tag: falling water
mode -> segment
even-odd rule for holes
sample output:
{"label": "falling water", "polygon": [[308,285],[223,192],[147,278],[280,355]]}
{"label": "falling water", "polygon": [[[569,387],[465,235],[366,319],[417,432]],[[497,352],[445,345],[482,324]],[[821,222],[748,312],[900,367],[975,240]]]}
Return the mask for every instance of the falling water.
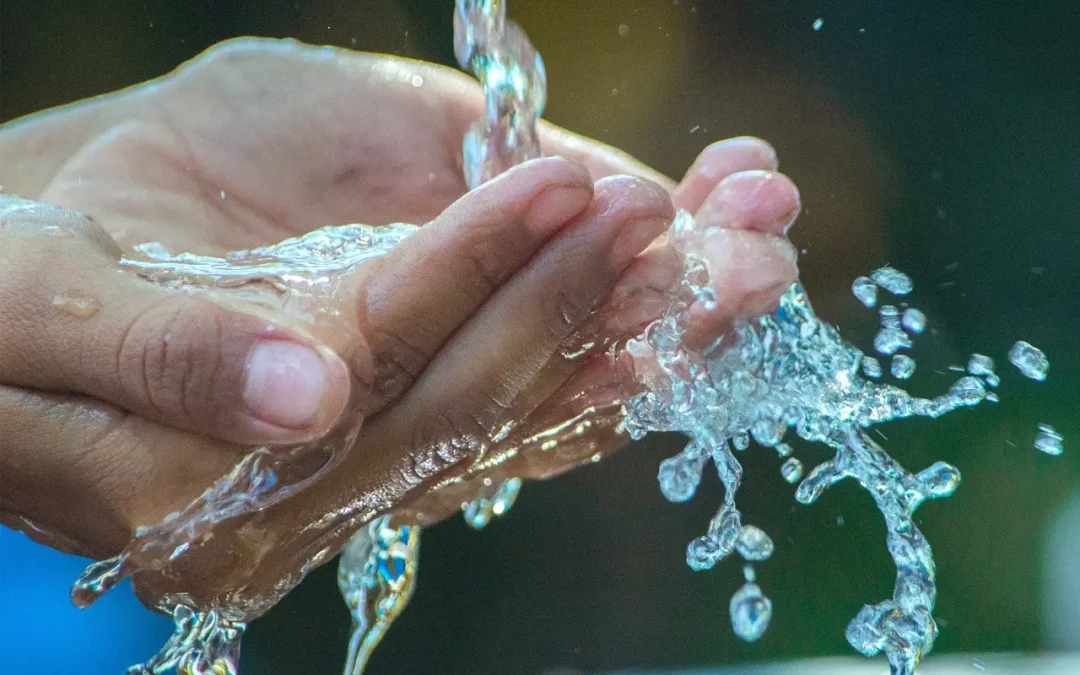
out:
{"label": "falling water", "polygon": [[[855,280],[852,293],[868,308],[877,307],[882,327],[873,341],[878,358],[865,354],[816,316],[802,287],[796,283],[783,295],[776,313],[737,326],[702,354],[682,344],[690,304],[715,308],[719,300],[708,286],[708,263],[690,252],[696,233],[691,215],[680,212],[669,230],[668,243],[684,255],[684,282],[664,315],[621,349],[635,361],[658,364],[661,375],[624,381],[623,428],[635,439],[654,431],[680,431],[691,438],[683,451],[661,463],[658,479],[665,498],[680,502],[692,498],[710,460],[724,487],[723,503],[704,534],[688,544],[686,561],[695,571],[710,568],[734,553],[749,563],[768,560],[776,548],[764,530],[744,523],[735,501],[743,470],[735,454],[749,449],[751,439],[785,459],[780,470],[801,503],[812,504],[829,486],[850,477],[867,490],[886,519],[886,544],[898,570],[893,597],[863,608],[847,627],[848,643],[867,656],[885,652],[894,675],[910,675],[932,647],[938,630],[932,615],[937,589],[931,548],[912,518],[923,501],[951,495],[961,481],[958,469],[942,461],[913,474],[904,468],[866,434],[873,424],[911,416],[936,417],[959,408],[996,400],[993,360],[977,354],[948,392],[931,399],[913,397],[896,385],[880,382],[888,358],[888,373],[898,380],[910,377],[916,364],[905,352],[927,323],[920,310],[879,303],[886,296],[906,296],[914,290],[910,277],[888,266]],[[342,426],[318,442],[282,451],[256,448],[191,504],[155,525],[140,529],[122,555],[90,566],[72,589],[75,602],[84,606],[134,571],[158,569],[184,556],[224,524],[267,509],[319,480],[354,441],[361,416],[347,412]],[[324,229],[273,246],[218,258],[171,253],[155,243],[139,247],[124,266],[150,280],[188,290],[225,286],[250,290],[251,300],[307,314],[327,312],[339,273],[387,252],[416,229],[406,224],[379,228],[351,225]],[[543,63],[520,28],[507,20],[503,0],[457,0],[454,18],[456,58],[484,85],[486,113],[466,134],[463,147],[466,181],[473,188],[520,162],[541,155],[535,125],[544,107],[546,84]],[[344,548],[337,579],[354,621],[345,675],[359,675],[376,644],[407,603],[415,584],[420,526],[396,512],[380,516],[375,506],[359,515],[328,515],[309,527],[329,532],[344,527],[356,532]],[[129,672],[148,675],[174,668],[182,674],[234,673],[245,621],[267,609],[333,551],[305,549],[301,568],[277,583],[272,594],[196,609],[183,593],[158,597],[157,607],[173,616],[177,631],[157,656]],[[733,594],[729,608],[733,630],[746,641],[759,639],[771,622],[772,604],[746,565],[746,583]],[[522,484],[518,478],[480,481],[461,507],[470,525],[479,528],[510,509]],[[1007,357],[1028,378],[1044,380],[1049,362],[1039,349],[1018,341]],[[807,472],[784,438],[790,431],[804,440],[832,447],[834,456]],[[568,428],[579,433],[591,423],[586,413],[528,439],[546,452]],[[1049,454],[1061,454],[1063,438],[1047,425],[1040,425],[1036,446]]]}

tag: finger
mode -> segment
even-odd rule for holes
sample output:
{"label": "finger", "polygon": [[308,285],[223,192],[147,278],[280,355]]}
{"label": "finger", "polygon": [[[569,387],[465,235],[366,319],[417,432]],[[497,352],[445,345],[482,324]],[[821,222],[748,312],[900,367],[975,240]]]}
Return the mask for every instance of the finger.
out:
{"label": "finger", "polygon": [[799,192],[794,184],[785,175],[769,171],[753,170],[734,173],[720,181],[709,194],[695,216],[695,226],[700,232],[710,227],[722,227],[741,230],[752,230],[771,235],[784,236],[795,221],[801,207]]}
{"label": "finger", "polygon": [[609,145],[575,134],[545,121],[541,121],[538,128],[542,148],[545,153],[569,158],[585,166],[594,180],[616,175],[629,175],[648,180],[662,187],[669,192],[673,192],[676,188],[675,182],[624,152]]}
{"label": "finger", "polygon": [[[427,418],[450,425],[450,431],[490,435],[509,418],[520,418],[527,414],[578,368],[578,364],[555,356],[568,337],[596,310],[637,254],[644,250],[669,225],[673,212],[669,197],[660,186],[623,175],[597,182],[595,201],[576,221],[548,245],[516,277],[512,278],[448,344],[409,395],[418,410],[428,411]],[[447,400],[445,382],[456,382],[453,400]],[[474,356],[478,350],[491,356],[478,363]],[[536,379],[541,369],[546,374],[542,382]]]}
{"label": "finger", "polygon": [[107,403],[80,395],[51,393],[0,385],[0,461],[6,486],[0,493],[0,511],[9,515],[5,523],[48,545],[99,559],[115,555],[128,543],[136,527],[154,524],[169,513],[180,508],[219,476],[226,474],[244,451],[240,447],[188,432],[159,426]]}
{"label": "finger", "polygon": [[693,347],[704,348],[729,328],[734,319],[750,319],[772,310],[783,293],[797,278],[796,249],[786,238],[752,231],[719,228],[710,232],[698,247],[698,253],[706,260],[709,271],[709,285],[715,294],[715,301],[706,302],[698,301],[690,309],[690,320],[685,337],[686,342]]}
{"label": "finger", "polygon": [[562,158],[544,158],[516,167],[461,198],[433,221],[386,255],[363,277],[361,330],[369,336],[375,364],[375,396],[371,406],[381,407],[405,390],[455,331],[508,279],[529,261],[543,245],[590,203],[593,185],[585,169]]}
{"label": "finger", "polygon": [[338,357],[303,333],[300,327],[281,324],[218,304],[208,296],[169,290],[119,270],[116,252],[100,245],[107,237],[90,220],[44,204],[9,198],[0,203],[0,221],[7,221],[0,235],[0,366],[0,383],[57,392],[77,392],[100,398],[155,421],[235,442],[251,444],[295,442],[316,437],[331,427],[344,408],[350,389],[350,372]]}
{"label": "finger", "polygon": [[776,170],[778,162],[775,150],[765,141],[752,137],[738,137],[714,143],[701,152],[672,195],[676,207],[695,214],[715,186],[726,177],[739,171],[762,170]]}

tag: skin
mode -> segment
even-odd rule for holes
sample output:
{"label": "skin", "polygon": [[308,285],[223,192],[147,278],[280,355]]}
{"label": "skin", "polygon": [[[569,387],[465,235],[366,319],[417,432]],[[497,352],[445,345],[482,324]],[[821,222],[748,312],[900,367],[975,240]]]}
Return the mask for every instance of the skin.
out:
{"label": "skin", "polygon": [[[350,450],[315,487],[223,528],[163,570],[136,574],[136,588],[148,599],[182,589],[200,607],[265,596],[317,546],[337,551],[366,504],[377,502],[425,524],[451,514],[484,476],[546,477],[624,444],[610,412],[591,417],[592,432],[548,455],[529,451],[530,437],[599,403],[618,402],[618,370],[642,365],[612,363],[601,348],[634,335],[662,310],[665,294],[679,278],[678,259],[662,238],[677,207],[695,213],[719,306],[710,311],[695,306],[689,337],[704,346],[735,319],[768,311],[796,276],[795,252],[785,235],[800,209],[797,189],[779,172],[774,150],[760,139],[731,139],[707,147],[677,184],[614,149],[545,124],[540,132],[548,157],[526,163],[467,194],[461,176],[460,138],[484,107],[479,86],[458,73],[429,64],[276,41],[247,39],[224,43],[155,82],[14,122],[0,128],[0,184],[13,195],[0,195],[0,384],[0,511],[4,523],[59,549],[99,558],[117,554],[139,526],[152,524],[194,499],[253,445],[292,446],[364,420]],[[122,247],[155,240],[172,249],[213,255],[264,245],[328,224],[424,223],[423,229],[383,258],[362,264],[337,278],[333,320],[268,309],[235,292],[182,293],[119,270]],[[324,513],[349,511],[335,531],[301,534]],[[599,345],[581,359],[560,356],[585,335]],[[71,298],[89,298],[94,312],[71,310]],[[438,451],[464,439],[479,442],[454,452]],[[479,466],[479,455],[502,458],[498,467]],[[507,421],[516,425],[508,437],[493,441]]]}

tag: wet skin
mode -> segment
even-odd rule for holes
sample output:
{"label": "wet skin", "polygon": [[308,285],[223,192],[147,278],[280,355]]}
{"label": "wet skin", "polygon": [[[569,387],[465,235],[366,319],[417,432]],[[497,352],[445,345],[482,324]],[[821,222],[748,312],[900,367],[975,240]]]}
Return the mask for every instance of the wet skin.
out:
{"label": "wet skin", "polygon": [[[57,548],[95,557],[117,554],[136,530],[186,505],[255,445],[287,446],[322,436],[342,423],[343,410],[364,420],[352,448],[317,486],[222,530],[163,571],[135,575],[145,599],[183,588],[200,607],[271,595],[313,547],[340,548],[349,528],[299,536],[324,514],[379,501],[424,524],[449,516],[484,478],[550,476],[626,443],[616,429],[617,367],[600,349],[569,361],[560,354],[586,336],[601,347],[634,335],[661,310],[680,268],[662,236],[677,208],[694,212],[719,303],[711,312],[698,306],[690,333],[704,345],[734,320],[769,310],[796,276],[795,252],[785,235],[800,209],[797,189],[778,169],[773,148],[754,138],[731,139],[708,146],[677,184],[614,149],[545,124],[540,132],[549,157],[529,162],[467,194],[461,177],[460,138],[484,106],[478,85],[458,73],[429,64],[269,40],[238,40],[216,47],[165,78],[0,127],[0,186],[22,198],[0,194],[0,447],[3,522]],[[212,254],[264,245],[323,226],[350,223],[424,223],[422,230],[387,255],[344,274],[332,322],[266,310],[227,290],[197,295],[170,290],[118,269],[123,246],[157,240],[173,250]],[[558,452],[536,452],[531,437],[593,407],[589,433],[561,442]],[[81,317],[55,303],[73,295],[92,297],[96,311]],[[478,447],[499,466],[476,464]],[[493,441],[507,422],[515,423],[512,433]]]}

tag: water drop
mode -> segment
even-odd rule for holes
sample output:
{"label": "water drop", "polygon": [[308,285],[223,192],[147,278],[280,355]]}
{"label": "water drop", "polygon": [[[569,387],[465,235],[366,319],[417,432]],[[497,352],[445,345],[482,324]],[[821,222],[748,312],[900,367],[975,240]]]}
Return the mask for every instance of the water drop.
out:
{"label": "water drop", "polygon": [[58,295],[53,298],[52,303],[57,309],[67,314],[83,319],[91,317],[101,309],[102,305],[99,300],[83,293],[76,291],[69,291],[62,295]]}
{"label": "water drop", "polygon": [[781,467],[781,475],[788,483],[793,484],[801,478],[803,473],[803,466],[800,460],[794,457],[790,457],[785,461]]}
{"label": "water drop", "polygon": [[696,445],[691,444],[681,453],[667,459],[661,463],[658,474],[658,479],[661,491],[665,498],[672,502],[684,502],[693,497],[700,482],[702,471],[707,457]]}
{"label": "water drop", "polygon": [[874,307],[877,300],[877,287],[869,277],[861,276],[854,280],[852,287],[852,291],[856,298],[860,300],[866,307]]}
{"label": "water drop", "polygon": [[875,337],[874,342],[875,350],[884,355],[890,355],[903,348],[910,348],[912,343],[909,337],[900,329],[893,327],[883,327]]}
{"label": "water drop", "polygon": [[718,305],[718,300],[717,295],[714,289],[708,286],[703,286],[697,293],[697,298],[703,308],[707,311],[712,311],[716,309]]}
{"label": "water drop", "polygon": [[738,637],[748,642],[753,642],[761,638],[767,629],[772,617],[772,604],[770,599],[764,595],[759,587],[752,583],[746,583],[731,598],[729,608],[733,630]]}
{"label": "water drop", "polygon": [[[774,550],[774,544],[770,537],[761,529],[752,525],[744,525],[740,531],[736,546],[738,552],[746,561],[762,561],[770,558]],[[751,582],[754,579],[746,579]]]}
{"label": "water drop", "polygon": [[817,18],[812,24],[812,28],[815,32],[820,31],[823,26],[824,22],[822,18]]}
{"label": "water drop", "polygon": [[874,271],[871,275],[871,278],[878,286],[895,295],[905,295],[911,292],[913,288],[913,283],[909,276],[889,266],[886,266]]}
{"label": "water drop", "polygon": [[1044,453],[1055,456],[1060,456],[1063,452],[1063,436],[1054,430],[1050,425],[1044,424],[1039,424],[1035,442],[1036,449]]}
{"label": "water drop", "polygon": [[971,354],[967,368],[967,372],[973,375],[984,376],[993,374],[995,366],[993,359],[987,356],[979,354]]}
{"label": "water drop", "polygon": [[918,334],[924,330],[926,325],[926,318],[923,312],[915,308],[908,308],[904,313],[902,319],[902,324],[904,328],[910,332]]}
{"label": "water drop", "polygon": [[617,29],[618,35],[621,37],[628,37],[630,30],[628,24],[620,24]]}
{"label": "water drop", "polygon": [[911,377],[916,368],[916,361],[909,356],[902,354],[897,354],[892,357],[890,369],[891,374],[898,379],[907,379]]}
{"label": "water drop", "polygon": [[1017,341],[1008,353],[1008,360],[1028,378],[1038,381],[1042,381],[1046,379],[1049,363],[1043,352],[1025,341]]}

